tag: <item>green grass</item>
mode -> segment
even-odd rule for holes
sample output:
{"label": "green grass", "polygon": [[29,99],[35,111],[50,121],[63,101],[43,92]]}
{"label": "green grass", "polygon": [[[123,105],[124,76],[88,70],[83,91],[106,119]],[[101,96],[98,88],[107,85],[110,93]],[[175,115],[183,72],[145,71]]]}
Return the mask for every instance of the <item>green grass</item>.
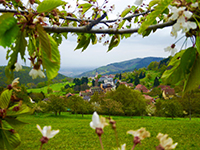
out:
{"label": "green grass", "polygon": [[60,91],[62,87],[63,87],[67,84],[71,85],[74,83],[64,82],[62,83],[58,83],[52,84],[48,86],[42,87],[44,88],[39,88],[29,89],[26,91],[31,92],[40,93],[41,91],[45,93],[46,95],[47,93],[47,91],[48,87],[52,88],[54,92],[55,91]]}
{"label": "green grass", "polygon": [[[65,113],[60,116],[55,116],[48,114],[38,115],[22,116],[18,119],[30,123],[18,130],[21,137],[22,141],[21,145],[16,150],[34,150],[39,149],[40,145],[40,141],[39,141],[42,136],[40,132],[36,129],[36,124],[38,124],[42,127],[46,125],[51,125],[53,129],[60,129],[60,131],[54,138],[49,140],[48,143],[43,145],[43,150],[84,150],[97,150],[101,149],[97,136],[92,128],[90,128],[89,124],[91,120],[91,115],[84,115],[83,119],[80,115],[72,115]],[[149,117],[145,117],[142,120],[141,117],[112,117],[117,123],[117,128],[120,145],[121,144],[127,143],[127,150],[131,149],[133,138],[131,135],[127,135],[126,132],[129,130],[135,130],[141,127],[146,127],[146,130],[150,131],[151,135],[151,138],[144,139],[141,144],[136,146],[135,150],[149,150],[154,149],[159,143],[156,137],[159,132],[166,134],[167,133],[176,142],[178,142],[177,150],[197,150],[200,146],[200,119],[196,118],[191,120],[190,122],[188,118],[178,118],[174,119],[153,117],[150,119]],[[110,126],[104,128],[104,133],[102,136],[102,138],[105,150],[111,150],[116,147],[116,143],[114,133]]]}

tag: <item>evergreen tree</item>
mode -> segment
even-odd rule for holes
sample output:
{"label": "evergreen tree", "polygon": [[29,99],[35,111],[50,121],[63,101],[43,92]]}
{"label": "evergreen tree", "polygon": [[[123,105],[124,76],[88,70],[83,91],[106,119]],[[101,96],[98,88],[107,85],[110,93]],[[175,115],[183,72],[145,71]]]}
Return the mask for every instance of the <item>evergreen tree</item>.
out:
{"label": "evergreen tree", "polygon": [[158,77],[155,77],[154,82],[154,87],[156,87],[160,85],[160,83]]}
{"label": "evergreen tree", "polygon": [[136,74],[135,79],[134,83],[135,85],[135,86],[139,84],[140,82],[139,78]]}

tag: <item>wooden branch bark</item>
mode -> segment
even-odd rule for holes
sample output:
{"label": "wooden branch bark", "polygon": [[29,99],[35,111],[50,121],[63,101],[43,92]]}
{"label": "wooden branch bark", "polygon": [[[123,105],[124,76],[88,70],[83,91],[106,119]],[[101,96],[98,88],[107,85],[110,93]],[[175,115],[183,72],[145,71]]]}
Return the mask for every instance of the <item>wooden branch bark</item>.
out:
{"label": "wooden branch bark", "polygon": [[[44,30],[47,32],[51,33],[55,32],[56,33],[71,32],[84,33],[88,33],[105,34],[119,34],[134,33],[138,32],[139,28],[129,29],[118,29],[120,30],[116,29],[95,29],[87,30],[87,28],[85,27],[77,27],[79,28],[75,27],[52,27],[44,26]],[[147,28],[147,30],[160,29],[166,27],[172,26],[176,21],[168,21],[170,22],[161,23],[163,24],[152,25]]]}

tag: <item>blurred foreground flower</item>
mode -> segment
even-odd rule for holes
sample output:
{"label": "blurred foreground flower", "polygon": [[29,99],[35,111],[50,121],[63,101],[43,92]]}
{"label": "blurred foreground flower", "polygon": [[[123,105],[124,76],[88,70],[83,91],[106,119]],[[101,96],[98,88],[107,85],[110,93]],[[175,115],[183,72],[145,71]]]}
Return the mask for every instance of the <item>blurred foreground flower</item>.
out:
{"label": "blurred foreground flower", "polygon": [[166,150],[175,149],[178,144],[178,143],[173,144],[173,142],[172,138],[169,138],[167,134],[165,134],[159,133],[157,136],[158,140],[159,138],[160,143],[161,144],[157,146],[156,149],[157,150]]}
{"label": "blurred foreground flower", "polygon": [[94,129],[95,129],[97,135],[98,135],[100,143],[102,150],[104,150],[103,144],[101,138],[102,133],[103,135],[103,128],[109,124],[106,122],[106,118],[103,117],[99,118],[99,115],[95,112],[94,112],[92,117],[92,121],[90,123],[90,127]]}
{"label": "blurred foreground flower", "polygon": [[106,118],[103,117],[99,118],[99,115],[95,112],[94,112],[92,117],[92,121],[90,123],[90,127],[94,129],[96,129],[96,133],[99,134],[103,134],[103,128],[109,124],[106,122]]}
{"label": "blurred foreground flower", "polygon": [[134,144],[132,148],[132,150],[134,149],[136,145],[140,143],[141,141],[142,140],[147,137],[150,137],[150,132],[148,131],[146,131],[146,129],[142,127],[143,128],[141,128],[137,130],[136,131],[132,130],[127,131],[127,134],[130,134],[134,136],[134,141],[133,139]]}
{"label": "blurred foreground flower", "polygon": [[36,69],[32,69],[29,73],[30,76],[32,76],[32,79],[36,79],[39,75],[41,78],[45,78],[46,77],[44,73],[45,72],[41,72],[43,71],[39,68],[38,70]]}
{"label": "blurred foreground flower", "polygon": [[18,88],[19,78],[15,78],[10,85],[9,84],[7,88],[10,90],[13,89],[18,92],[21,91],[20,88],[19,86]]}
{"label": "blurred foreground flower", "polygon": [[22,70],[22,68],[21,64],[17,63],[14,64],[15,68],[15,72],[16,70],[17,72],[21,70]]}
{"label": "blurred foreground flower", "polygon": [[51,132],[51,126],[44,126],[42,130],[41,127],[37,124],[36,126],[40,132],[41,132],[43,136],[40,140],[42,143],[42,144],[47,143],[49,139],[54,137],[58,132],[59,134],[59,130],[52,130]]}
{"label": "blurred foreground flower", "polygon": [[164,49],[165,52],[171,52],[172,57],[178,50],[175,48],[175,44],[172,44],[172,45],[165,48]]}

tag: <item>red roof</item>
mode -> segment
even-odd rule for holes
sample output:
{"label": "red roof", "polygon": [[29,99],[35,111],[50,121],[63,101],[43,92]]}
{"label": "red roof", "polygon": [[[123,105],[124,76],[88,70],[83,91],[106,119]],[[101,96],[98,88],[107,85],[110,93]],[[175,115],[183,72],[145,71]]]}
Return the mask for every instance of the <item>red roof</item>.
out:
{"label": "red roof", "polygon": [[149,91],[144,85],[138,84],[135,88],[135,90],[138,90],[143,92],[144,93],[148,93]]}

